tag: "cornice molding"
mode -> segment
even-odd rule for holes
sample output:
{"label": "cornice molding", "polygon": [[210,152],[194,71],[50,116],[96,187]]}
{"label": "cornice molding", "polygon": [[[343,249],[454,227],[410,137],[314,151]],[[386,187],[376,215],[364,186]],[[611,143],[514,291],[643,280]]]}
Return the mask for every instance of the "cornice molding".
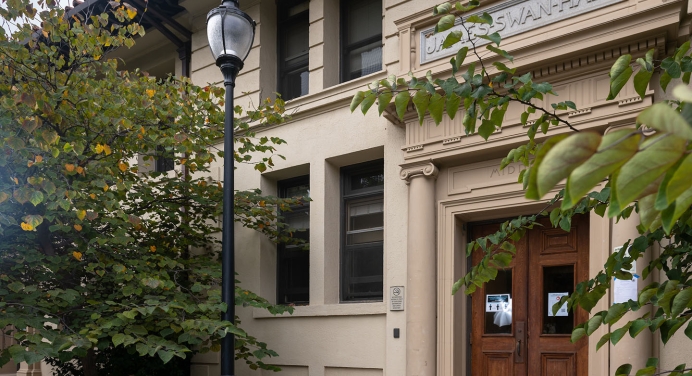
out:
{"label": "cornice molding", "polygon": [[415,177],[424,177],[433,179],[433,180],[437,178],[439,171],[438,167],[434,164],[432,159],[428,159],[423,161],[408,163],[400,165],[401,169],[400,174],[400,178],[406,181],[406,184],[409,184],[411,180]]}

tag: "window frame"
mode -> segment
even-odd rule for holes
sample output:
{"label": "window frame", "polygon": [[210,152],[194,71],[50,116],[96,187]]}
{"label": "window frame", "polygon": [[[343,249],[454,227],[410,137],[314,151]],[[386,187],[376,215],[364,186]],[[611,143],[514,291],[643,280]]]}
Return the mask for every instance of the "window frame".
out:
{"label": "window frame", "polygon": [[166,154],[170,154],[166,150],[164,146],[158,145],[156,148],[156,155],[154,163],[154,172],[162,173],[166,173],[169,171],[175,170],[175,162],[174,158],[166,156]]}
{"label": "window frame", "polygon": [[[381,302],[384,298],[384,208],[383,212],[383,222],[381,227],[383,232],[383,241],[361,244],[347,245],[347,240],[350,217],[348,211],[349,204],[356,202],[382,200],[384,206],[384,179],[382,185],[357,189],[352,189],[351,184],[354,176],[377,172],[381,172],[384,178],[384,158],[348,166],[341,168],[341,172],[340,243],[339,267],[340,273],[339,279],[340,285],[340,302],[344,303],[363,302]],[[379,242],[382,260],[382,268],[380,276],[382,283],[382,289],[379,294],[348,292],[351,278],[347,272],[351,259],[347,257],[349,252],[376,247]]]}
{"label": "window frame", "polygon": [[[380,33],[356,42],[346,45],[346,43],[348,32],[348,7],[351,1],[352,0],[341,0],[339,9],[340,13],[340,34],[339,38],[340,48],[340,70],[339,74],[340,82],[344,83],[358,78],[359,77],[349,78],[350,71],[349,67],[350,65],[348,57],[353,50],[366,46],[379,40],[381,43],[381,48],[383,53],[384,47],[383,38],[382,21],[380,21]],[[383,67],[383,62],[380,60],[380,71]],[[380,9],[382,9],[382,0],[378,0],[380,3]],[[363,77],[364,75],[359,76]]]}
{"label": "window frame", "polygon": [[[309,75],[309,52],[310,48],[309,43],[309,0],[281,0],[277,2],[277,42],[276,46],[277,52],[277,92],[280,93],[285,101],[291,100],[309,94],[309,76],[308,77],[308,93],[289,97],[285,92],[288,86],[287,76],[304,68]],[[305,53],[292,56],[283,56],[282,46],[285,40],[282,36],[287,34],[284,29],[287,25],[305,21],[308,27],[308,32],[307,49]],[[292,6],[293,7],[304,3],[308,3],[308,9],[292,16],[284,16]],[[305,56],[305,62],[301,61],[293,64],[288,64],[287,61],[301,58]]]}
{"label": "window frame", "polygon": [[[309,249],[302,249],[303,247],[295,245],[287,245],[284,243],[277,243],[276,266],[276,300],[278,304],[310,305],[310,270]],[[308,259],[307,270],[308,268],[307,300],[284,300],[282,297],[286,291],[286,287],[281,278],[282,266],[281,262],[284,258],[288,259],[294,257],[296,252],[306,252]],[[277,182],[277,193],[280,198],[289,198],[287,192],[289,188],[307,184],[309,191],[310,183],[310,174],[282,180]],[[295,205],[290,207],[292,213],[300,211],[310,214],[310,202],[306,202],[300,205]],[[307,228],[308,246],[309,246],[310,227]],[[281,253],[289,253],[290,251],[291,255],[285,255],[282,257]],[[279,214],[282,215],[281,211]]]}

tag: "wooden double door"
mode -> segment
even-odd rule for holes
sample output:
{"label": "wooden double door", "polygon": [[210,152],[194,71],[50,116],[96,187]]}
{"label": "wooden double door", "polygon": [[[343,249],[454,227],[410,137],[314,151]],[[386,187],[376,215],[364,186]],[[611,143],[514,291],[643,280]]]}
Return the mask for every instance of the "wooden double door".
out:
{"label": "wooden double door", "polygon": [[[570,341],[572,328],[587,319],[588,314],[580,308],[569,312],[563,306],[555,316],[550,309],[562,296],[573,292],[577,282],[586,280],[588,276],[589,241],[588,216],[580,216],[573,219],[571,232],[553,228],[548,220],[541,220],[542,226],[536,226],[515,244],[517,253],[509,267],[499,271],[496,279],[487,283],[472,295],[471,372],[473,376],[586,376],[588,372],[588,338],[583,338],[573,345]],[[500,229],[498,224],[470,225],[470,235],[472,239],[491,234]],[[480,262],[482,255],[476,252],[473,256],[474,263]]]}

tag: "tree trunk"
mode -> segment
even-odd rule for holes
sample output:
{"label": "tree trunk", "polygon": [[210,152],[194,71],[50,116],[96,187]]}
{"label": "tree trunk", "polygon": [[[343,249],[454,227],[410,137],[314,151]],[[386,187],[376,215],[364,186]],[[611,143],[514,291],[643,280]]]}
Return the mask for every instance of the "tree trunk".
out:
{"label": "tree trunk", "polygon": [[98,376],[98,368],[96,362],[96,352],[93,348],[88,350],[86,357],[82,359],[83,371],[84,376]]}

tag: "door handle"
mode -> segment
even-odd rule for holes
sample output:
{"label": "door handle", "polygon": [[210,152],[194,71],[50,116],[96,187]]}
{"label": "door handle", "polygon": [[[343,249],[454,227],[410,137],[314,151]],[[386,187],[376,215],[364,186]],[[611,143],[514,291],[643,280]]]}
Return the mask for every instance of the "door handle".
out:
{"label": "door handle", "polygon": [[515,358],[514,363],[525,363],[524,356],[525,351],[522,351],[522,347],[525,346],[526,342],[525,321],[519,321],[514,324],[516,325],[515,330],[516,349],[515,350]]}

